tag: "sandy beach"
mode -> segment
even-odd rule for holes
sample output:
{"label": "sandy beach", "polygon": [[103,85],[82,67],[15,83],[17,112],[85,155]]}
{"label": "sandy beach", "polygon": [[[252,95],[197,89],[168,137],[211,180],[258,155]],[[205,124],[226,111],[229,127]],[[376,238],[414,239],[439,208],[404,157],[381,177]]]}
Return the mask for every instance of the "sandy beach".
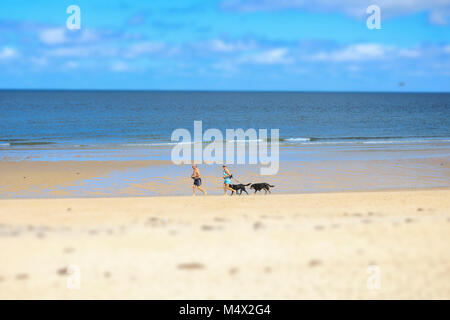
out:
{"label": "sandy beach", "polygon": [[[80,0],[75,3],[48,1],[0,1],[0,300],[68,300],[137,299],[182,300],[251,300],[351,299],[358,300],[423,299],[450,300],[450,1],[348,1],[338,5],[331,1],[216,0],[208,1],[137,1],[109,0],[107,6],[97,1]],[[179,315],[203,316],[200,308],[179,308]],[[244,307],[232,314],[250,314]]]}
{"label": "sandy beach", "polygon": [[312,298],[387,299],[450,299],[450,189],[430,190],[328,193],[237,197],[220,196],[127,198],[59,199],[13,199],[0,201],[0,297],[4,299],[120,299],[308,299]]}

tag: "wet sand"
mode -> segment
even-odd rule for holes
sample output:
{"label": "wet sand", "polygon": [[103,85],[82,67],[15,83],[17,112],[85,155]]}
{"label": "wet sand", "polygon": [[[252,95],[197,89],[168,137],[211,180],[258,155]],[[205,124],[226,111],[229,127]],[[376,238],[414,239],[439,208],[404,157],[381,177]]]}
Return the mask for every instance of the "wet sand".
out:
{"label": "wet sand", "polygon": [[0,200],[0,299],[50,299],[133,298],[166,299],[297,299],[308,298],[419,299],[450,299],[450,189],[430,190],[328,193],[235,197],[213,196],[184,197]]}
{"label": "wet sand", "polygon": [[[137,160],[134,161],[0,161],[0,198],[41,198],[158,196],[188,195],[192,194],[191,166],[187,165],[176,166],[167,160]],[[295,193],[348,191],[450,187],[450,157],[423,153],[421,158],[400,159],[401,151],[396,158],[379,160],[345,159],[337,160],[289,161],[280,162],[280,171],[274,176],[260,176],[258,165],[229,165],[230,169],[236,179],[232,183],[267,182],[276,186],[273,191],[278,194]],[[211,194],[223,194],[222,170],[220,165],[199,165],[204,188]]]}
{"label": "wet sand", "polygon": [[[169,161],[153,160],[139,161],[0,161],[0,197],[6,198],[10,198],[18,196],[33,197],[67,197],[73,195],[70,188],[77,186],[82,189],[86,180],[99,179],[106,177],[113,172],[124,172],[128,170],[134,170],[151,166],[157,168],[163,165],[168,165],[173,164]],[[91,193],[95,196],[95,191]]]}

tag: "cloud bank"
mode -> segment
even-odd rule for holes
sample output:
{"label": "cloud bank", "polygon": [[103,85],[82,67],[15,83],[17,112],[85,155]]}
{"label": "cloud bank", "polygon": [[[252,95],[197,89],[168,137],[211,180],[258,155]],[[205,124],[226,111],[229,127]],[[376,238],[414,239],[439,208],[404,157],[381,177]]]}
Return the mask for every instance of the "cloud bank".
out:
{"label": "cloud bank", "polygon": [[374,4],[380,6],[382,17],[388,18],[422,12],[427,12],[430,22],[437,25],[447,25],[450,20],[450,1],[446,0],[344,0],[335,1],[331,0],[236,0],[223,0],[220,6],[224,10],[230,11],[245,12],[288,10],[305,10],[315,12],[320,12],[341,13],[359,19],[366,17],[366,7]]}

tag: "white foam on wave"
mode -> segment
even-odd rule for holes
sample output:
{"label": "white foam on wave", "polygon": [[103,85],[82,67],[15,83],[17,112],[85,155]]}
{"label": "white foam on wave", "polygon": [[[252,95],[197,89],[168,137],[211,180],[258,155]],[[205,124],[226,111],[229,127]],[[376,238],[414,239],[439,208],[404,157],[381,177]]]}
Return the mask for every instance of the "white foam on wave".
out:
{"label": "white foam on wave", "polygon": [[235,139],[231,140],[227,140],[227,142],[233,142],[237,141],[235,142],[239,143],[256,142],[261,142],[264,140],[260,139]]}
{"label": "white foam on wave", "polygon": [[329,138],[332,139],[337,139],[330,141],[331,140],[325,141],[328,138],[321,138],[319,142],[308,138],[290,138],[285,140],[282,142],[289,143],[296,143],[302,145],[333,145],[352,144],[356,145],[361,144],[403,144],[440,143],[445,143],[450,142],[450,139],[446,138],[442,139],[438,139],[432,138],[433,139],[422,138],[412,139],[408,138],[373,140],[369,138],[366,140],[361,139],[341,140],[337,138]]}
{"label": "white foam on wave", "polygon": [[419,143],[435,143],[446,142],[450,142],[450,140],[446,139],[426,139],[414,140],[402,139],[400,140],[386,140],[368,141],[364,141],[361,143],[366,144],[400,144]]}
{"label": "white foam on wave", "polygon": [[301,141],[299,142],[304,141],[310,141],[310,138],[299,137],[297,138],[288,138],[283,140],[286,141],[295,141],[293,142]]}

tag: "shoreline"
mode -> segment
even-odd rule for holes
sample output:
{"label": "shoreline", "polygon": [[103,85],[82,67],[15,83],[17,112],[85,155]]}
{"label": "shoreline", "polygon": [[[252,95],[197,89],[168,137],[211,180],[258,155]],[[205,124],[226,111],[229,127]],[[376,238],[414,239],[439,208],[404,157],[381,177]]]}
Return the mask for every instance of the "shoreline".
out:
{"label": "shoreline", "polygon": [[[275,175],[261,176],[259,165],[228,165],[237,180],[233,183],[251,183],[266,182],[276,186],[272,191],[276,194],[299,194],[308,193],[365,191],[378,190],[406,190],[450,187],[450,149],[413,151],[405,156],[405,150],[390,151],[386,158],[379,158],[379,153],[371,151],[367,152],[356,151],[351,153],[335,152],[341,157],[330,159],[318,159],[314,156],[304,159],[301,154],[296,154],[291,160],[279,162],[279,172]],[[73,161],[0,161],[0,199],[47,198],[143,197],[154,196],[180,196],[192,194],[192,180],[190,176],[192,172],[190,165],[175,165],[169,160],[151,159],[153,160]],[[199,165],[204,188],[211,194],[223,195],[220,164],[208,165]]]}

